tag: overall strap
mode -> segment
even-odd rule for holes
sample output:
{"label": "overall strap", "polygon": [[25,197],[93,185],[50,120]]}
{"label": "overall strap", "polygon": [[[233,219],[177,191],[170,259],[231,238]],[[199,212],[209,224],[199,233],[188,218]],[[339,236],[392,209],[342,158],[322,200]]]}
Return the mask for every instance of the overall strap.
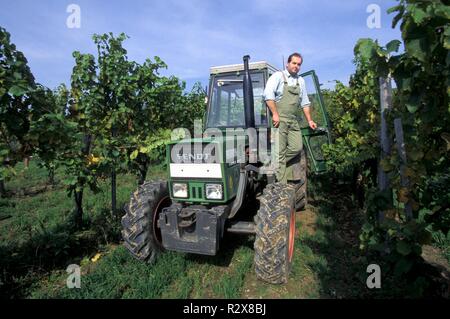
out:
{"label": "overall strap", "polygon": [[287,79],[285,75],[284,71],[281,71],[281,72],[283,76],[285,86],[286,84],[287,86]]}
{"label": "overall strap", "polygon": [[[281,70],[282,76],[283,74],[284,84],[287,85],[288,81],[287,83],[287,79],[283,70],[282,72]],[[299,75],[297,78],[297,86],[300,86],[299,81]]]}

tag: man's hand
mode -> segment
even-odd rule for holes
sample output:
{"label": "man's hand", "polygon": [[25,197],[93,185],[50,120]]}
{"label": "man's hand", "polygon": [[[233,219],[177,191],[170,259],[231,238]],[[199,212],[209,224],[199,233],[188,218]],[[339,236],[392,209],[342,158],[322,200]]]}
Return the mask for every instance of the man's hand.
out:
{"label": "man's hand", "polygon": [[304,107],[303,106],[303,111],[306,119],[308,120],[308,124],[309,126],[312,130],[316,130],[318,126],[317,125],[312,119],[310,110],[310,106],[308,105]]}
{"label": "man's hand", "polygon": [[274,127],[277,128],[279,127],[279,121],[280,123],[279,116],[279,115],[276,111],[274,114],[273,112],[273,116],[272,118]]}

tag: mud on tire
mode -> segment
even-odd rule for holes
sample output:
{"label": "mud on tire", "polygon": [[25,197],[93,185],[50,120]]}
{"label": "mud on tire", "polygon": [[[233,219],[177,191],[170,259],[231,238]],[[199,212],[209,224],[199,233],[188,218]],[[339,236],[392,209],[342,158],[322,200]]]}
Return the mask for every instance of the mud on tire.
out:
{"label": "mud on tire", "polygon": [[138,189],[132,194],[129,202],[125,207],[126,214],[122,217],[122,236],[124,240],[124,245],[131,253],[135,258],[150,263],[154,262],[158,254],[164,251],[161,241],[161,235],[157,224],[158,216],[163,208],[171,205],[167,183],[166,181],[158,181],[156,182],[146,182],[138,187]]}
{"label": "mud on tire", "polygon": [[287,282],[291,267],[294,249],[295,231],[295,190],[293,186],[279,183],[269,184],[264,190],[263,194],[260,199],[260,209],[255,217],[256,229],[256,239],[254,244],[255,256],[255,270],[257,278],[272,284],[281,284]]}

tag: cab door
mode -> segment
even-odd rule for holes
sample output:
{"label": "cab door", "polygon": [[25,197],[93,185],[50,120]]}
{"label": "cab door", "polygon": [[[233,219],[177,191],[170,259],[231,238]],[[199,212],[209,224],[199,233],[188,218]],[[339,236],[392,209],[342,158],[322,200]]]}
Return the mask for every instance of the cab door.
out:
{"label": "cab door", "polygon": [[321,93],[319,80],[314,70],[302,74],[300,75],[304,78],[309,99],[311,103],[311,111],[312,119],[317,123],[318,127],[316,130],[312,130],[309,126],[302,111],[299,112],[300,122],[303,139],[303,145],[308,154],[308,162],[311,172],[318,173],[324,173],[327,169],[325,160],[322,151],[322,144],[331,144],[331,131],[330,124],[325,105],[324,100]]}

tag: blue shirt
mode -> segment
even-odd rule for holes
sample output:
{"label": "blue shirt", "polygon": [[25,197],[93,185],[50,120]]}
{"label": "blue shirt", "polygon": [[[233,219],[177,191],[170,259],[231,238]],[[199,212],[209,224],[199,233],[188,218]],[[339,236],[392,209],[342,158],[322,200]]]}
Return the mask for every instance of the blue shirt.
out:
{"label": "blue shirt", "polygon": [[264,92],[264,101],[273,100],[276,102],[280,101],[283,95],[284,83],[283,72],[286,77],[288,85],[291,86],[296,86],[298,81],[300,88],[300,98],[299,103],[303,108],[310,106],[310,101],[308,97],[306,87],[305,81],[300,75],[293,76],[286,70],[282,71],[279,71],[273,74],[269,79],[266,85]]}

